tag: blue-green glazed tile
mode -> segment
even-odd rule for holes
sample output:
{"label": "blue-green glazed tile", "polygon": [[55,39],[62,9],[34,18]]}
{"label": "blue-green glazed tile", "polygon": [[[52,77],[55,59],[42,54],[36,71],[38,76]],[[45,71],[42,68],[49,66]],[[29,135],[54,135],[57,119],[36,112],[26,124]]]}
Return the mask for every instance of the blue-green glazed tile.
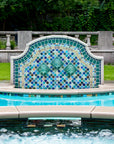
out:
{"label": "blue-green glazed tile", "polygon": [[55,41],[57,42],[55,43],[59,43],[59,39],[57,37]]}
{"label": "blue-green glazed tile", "polygon": [[63,41],[63,40],[61,38],[59,41],[61,45]]}
{"label": "blue-green glazed tile", "polygon": [[77,47],[78,48],[80,48],[80,44],[78,42]]}
{"label": "blue-green glazed tile", "polygon": [[52,39],[52,43],[55,43],[57,41],[54,39]]}
{"label": "blue-green glazed tile", "polygon": [[63,43],[66,43],[66,39],[63,39]]}

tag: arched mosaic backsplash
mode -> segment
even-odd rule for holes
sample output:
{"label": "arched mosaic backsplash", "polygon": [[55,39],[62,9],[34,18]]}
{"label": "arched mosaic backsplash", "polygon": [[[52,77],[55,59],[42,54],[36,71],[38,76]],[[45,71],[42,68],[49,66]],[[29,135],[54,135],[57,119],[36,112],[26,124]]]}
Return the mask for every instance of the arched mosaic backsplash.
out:
{"label": "arched mosaic backsplash", "polygon": [[68,36],[63,36],[51,35],[53,36],[48,36],[36,39],[27,44],[26,48],[24,52],[24,53],[19,56],[11,57],[11,80],[13,84],[14,84],[16,88],[37,89],[78,89],[93,88],[97,88],[99,84],[103,83],[103,57],[94,56],[89,50],[86,44],[79,40]]}

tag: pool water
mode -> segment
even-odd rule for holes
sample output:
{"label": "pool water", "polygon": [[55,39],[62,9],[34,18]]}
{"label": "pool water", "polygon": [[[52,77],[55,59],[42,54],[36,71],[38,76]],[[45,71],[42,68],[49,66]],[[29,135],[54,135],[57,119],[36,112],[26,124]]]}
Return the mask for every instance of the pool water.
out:
{"label": "pool water", "polygon": [[29,144],[27,143],[34,144],[74,144],[113,144],[114,142],[114,125],[112,126],[108,126],[108,127],[104,125],[104,128],[99,126],[94,125],[92,126],[88,126],[66,127],[62,128],[52,127],[26,128],[22,126],[18,127],[19,126],[12,127],[8,128],[10,127],[4,128],[5,127],[0,128],[0,144],[10,144],[8,143],[15,144]]}
{"label": "pool water", "polygon": [[103,106],[114,106],[114,93],[108,93],[104,94],[106,93],[102,94],[96,94],[86,95],[84,94],[80,96],[81,95],[64,95],[60,96],[54,95],[49,96],[45,95],[30,95],[24,94],[20,95],[16,94],[0,94],[0,106],[14,106],[27,105],[27,106],[31,105],[35,106],[33,105],[86,105]]}

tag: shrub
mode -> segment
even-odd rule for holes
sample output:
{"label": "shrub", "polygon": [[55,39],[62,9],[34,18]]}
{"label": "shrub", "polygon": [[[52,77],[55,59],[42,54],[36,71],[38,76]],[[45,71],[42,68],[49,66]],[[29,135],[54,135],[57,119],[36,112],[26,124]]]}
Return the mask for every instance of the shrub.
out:
{"label": "shrub", "polygon": [[4,50],[6,47],[6,41],[4,41],[0,40],[0,50]]}
{"label": "shrub", "polygon": [[[0,50],[2,50],[6,49],[6,41],[0,40]],[[11,50],[13,50],[16,46],[16,42],[13,40],[10,41],[11,46]]]}
{"label": "shrub", "polygon": [[16,46],[16,42],[13,40],[9,41],[11,42],[11,50],[13,50]]}

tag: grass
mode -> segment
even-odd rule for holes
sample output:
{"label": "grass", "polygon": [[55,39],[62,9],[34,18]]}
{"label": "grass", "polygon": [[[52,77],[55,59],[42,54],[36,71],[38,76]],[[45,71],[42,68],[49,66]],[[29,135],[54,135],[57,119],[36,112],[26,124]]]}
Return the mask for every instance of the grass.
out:
{"label": "grass", "polygon": [[0,80],[10,80],[10,63],[0,63]]}
{"label": "grass", "polygon": [[[10,63],[0,63],[0,80],[10,80]],[[114,65],[105,65],[104,68],[104,80],[113,80],[114,82]]]}
{"label": "grass", "polygon": [[105,65],[104,68],[104,80],[114,80],[114,65]]}

